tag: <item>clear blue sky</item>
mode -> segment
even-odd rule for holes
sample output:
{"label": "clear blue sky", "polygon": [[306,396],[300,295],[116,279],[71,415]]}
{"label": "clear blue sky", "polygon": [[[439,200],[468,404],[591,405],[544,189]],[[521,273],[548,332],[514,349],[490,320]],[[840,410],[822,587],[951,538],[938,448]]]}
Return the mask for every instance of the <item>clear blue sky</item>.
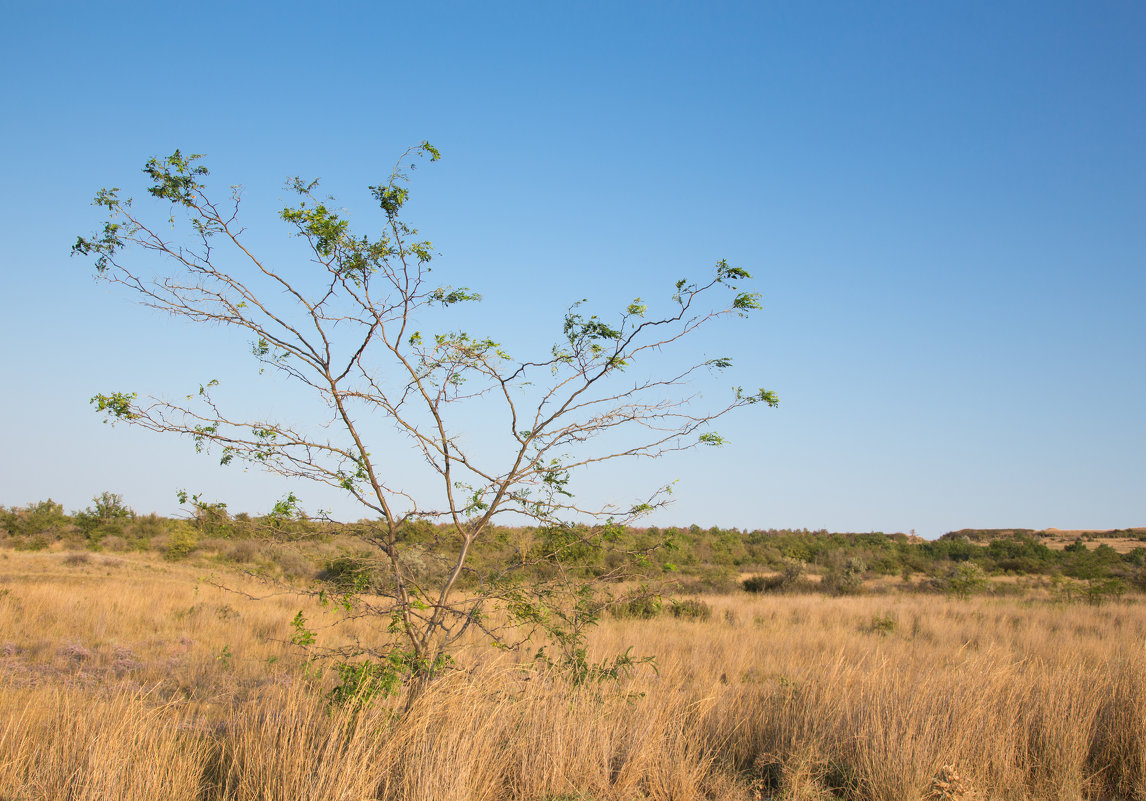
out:
{"label": "clear blue sky", "polygon": [[[443,278],[481,290],[490,334],[551,339],[567,301],[656,297],[682,275],[702,275],[720,257],[754,272],[766,312],[719,347],[736,355],[739,382],[777,390],[781,408],[742,416],[720,427],[730,445],[589,480],[586,492],[632,480],[635,490],[678,478],[677,503],[658,523],[939,533],[964,526],[1114,527],[1146,524],[1146,10],[1140,3],[912,3],[579,2],[575,3],[6,3],[0,41],[3,249],[0,285],[4,388],[0,395],[0,504],[20,505],[51,496],[73,510],[104,489],[119,492],[139,511],[174,512],[178,486],[227,501],[233,510],[263,511],[290,487],[195,456],[189,443],[102,425],[86,402],[94,392],[123,389],[177,396],[216,374],[241,383],[253,369],[241,338],[187,327],[133,305],[130,297],[92,281],[89,263],[67,257],[72,241],[98,224],[89,198],[100,185],[136,186],[144,159],[176,149],[206,153],[219,180],[248,186],[254,213],[268,212],[287,175],[319,176],[350,210],[370,204],[365,186],[379,182],[404,148],[428,138],[445,157],[416,174],[411,218],[443,254],[436,263]],[[276,223],[248,218],[274,252]],[[271,405],[288,403],[266,382],[250,384]]]}

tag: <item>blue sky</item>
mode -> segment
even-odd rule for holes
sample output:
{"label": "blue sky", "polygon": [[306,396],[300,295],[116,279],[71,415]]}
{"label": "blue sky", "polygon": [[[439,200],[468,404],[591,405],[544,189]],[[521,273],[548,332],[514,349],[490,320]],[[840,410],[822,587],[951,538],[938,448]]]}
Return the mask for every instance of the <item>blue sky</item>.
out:
{"label": "blue sky", "polygon": [[437,247],[442,278],[486,295],[473,326],[507,341],[551,340],[569,301],[587,297],[603,309],[640,297],[666,297],[677,277],[704,274],[719,257],[753,271],[765,313],[703,345],[737,356],[737,383],[777,390],[781,408],[744,414],[719,426],[729,445],[583,479],[586,494],[677,482],[676,503],[657,523],[907,531],[933,536],[959,527],[1115,527],[1146,524],[1146,7],[1132,3],[341,3],[9,4],[0,38],[4,113],[0,208],[6,243],[0,269],[4,374],[0,504],[20,505],[50,496],[75,509],[104,489],[119,492],[139,511],[174,512],[180,486],[258,512],[289,490],[355,518],[334,499],[195,456],[189,443],[102,424],[86,403],[95,392],[123,389],[179,396],[209,377],[223,377],[282,414],[295,413],[286,387],[257,379],[243,339],[171,321],[92,280],[89,264],[67,256],[72,241],[99,223],[90,196],[103,185],[139,188],[138,169],[148,157],[178,149],[205,153],[218,180],[247,186],[250,228],[270,254],[288,256],[272,213],[287,175],[318,176],[349,210],[368,209],[369,193],[405,148],[427,138],[445,157],[416,173],[409,217]]}

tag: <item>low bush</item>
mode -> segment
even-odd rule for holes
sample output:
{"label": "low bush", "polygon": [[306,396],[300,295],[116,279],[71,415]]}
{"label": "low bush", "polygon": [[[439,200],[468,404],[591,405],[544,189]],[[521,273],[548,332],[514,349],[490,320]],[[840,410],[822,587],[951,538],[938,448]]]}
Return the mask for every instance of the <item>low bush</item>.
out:
{"label": "low bush", "polygon": [[794,592],[809,589],[809,583],[804,579],[807,563],[802,560],[784,557],[781,563],[781,569],[778,574],[766,576],[762,575],[751,576],[741,581],[741,587],[746,591],[755,593],[772,592]]}
{"label": "low bush", "polygon": [[360,554],[342,554],[328,560],[319,574],[318,578],[333,585],[337,589],[341,591],[363,591],[374,585],[377,579],[373,561],[369,556]]}
{"label": "low bush", "polygon": [[662,611],[663,603],[657,595],[639,595],[615,606],[611,607],[611,613],[614,617],[622,619],[630,618],[635,619],[651,619],[657,617]]}
{"label": "low bush", "polygon": [[712,609],[710,605],[703,601],[698,599],[686,599],[682,601],[674,601],[669,608],[669,612],[675,617],[681,619],[701,621],[705,621],[711,618],[712,614]]}
{"label": "low bush", "polygon": [[875,634],[882,636],[886,636],[894,633],[898,626],[897,620],[889,614],[883,615],[876,615],[872,617],[870,622],[866,627],[862,627],[862,631]]}
{"label": "low bush", "polygon": [[756,593],[771,591],[779,587],[780,581],[780,576],[771,576],[755,575],[744,579],[741,583],[742,588],[747,592]]}
{"label": "low bush", "polygon": [[180,560],[187,557],[199,547],[198,537],[191,531],[185,528],[180,528],[173,532],[167,541],[164,553],[165,558],[172,560]]}
{"label": "low bush", "polygon": [[822,585],[826,591],[834,595],[849,595],[856,594],[861,591],[867,567],[863,560],[858,557],[849,557],[836,561],[824,576]]}

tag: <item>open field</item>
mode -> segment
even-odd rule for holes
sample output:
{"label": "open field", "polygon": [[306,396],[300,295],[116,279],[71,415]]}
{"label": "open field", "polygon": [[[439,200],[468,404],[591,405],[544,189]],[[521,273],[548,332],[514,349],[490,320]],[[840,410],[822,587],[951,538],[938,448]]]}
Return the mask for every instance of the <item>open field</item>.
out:
{"label": "open field", "polygon": [[1146,528],[1134,528],[1118,531],[1089,531],[1049,529],[1038,533],[1040,541],[1055,550],[1065,549],[1073,543],[1080,541],[1088,547],[1095,548],[1104,543],[1119,553],[1128,553],[1143,545],[1143,539],[1146,535]]}
{"label": "open field", "polygon": [[[1121,554],[1129,553],[1137,548],[1142,547],[1142,540],[1129,538],[1107,537],[1082,542],[1085,547],[1094,548],[1104,544]],[[1049,537],[1041,539],[1050,549],[1062,550],[1070,546],[1076,541],[1076,537]]]}
{"label": "open field", "polygon": [[[0,797],[7,799],[459,799],[828,799],[1146,799],[1146,607],[1137,596],[1093,606],[1008,596],[960,601],[939,596],[873,592],[851,597],[731,594],[705,597],[709,618],[607,619],[594,633],[590,648],[599,659],[626,650],[657,657],[657,670],[641,669],[619,682],[573,688],[564,679],[534,668],[526,654],[495,652],[474,641],[458,659],[462,669],[435,683],[404,718],[391,698],[356,712],[327,702],[333,676],[306,669],[290,639],[290,618],[303,609],[321,638],[325,610],[288,593],[257,602],[197,580],[207,570],[146,555],[0,551]],[[226,581],[255,593],[268,591],[233,574]],[[378,636],[364,625],[340,636]]]}

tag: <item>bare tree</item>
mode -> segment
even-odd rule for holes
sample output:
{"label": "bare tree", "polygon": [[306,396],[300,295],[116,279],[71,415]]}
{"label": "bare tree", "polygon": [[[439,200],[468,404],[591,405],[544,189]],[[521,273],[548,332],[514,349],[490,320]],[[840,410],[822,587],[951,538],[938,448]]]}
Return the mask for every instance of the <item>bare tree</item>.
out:
{"label": "bare tree", "polygon": [[[481,299],[472,290],[430,283],[431,245],[400,217],[408,195],[407,172],[422,156],[437,161],[439,152],[425,142],[404,154],[386,183],[369,188],[385,216],[384,229],[375,237],[356,234],[312,182],[296,179],[287,184],[298,200],[279,214],[306,246],[307,259],[282,267],[263,260],[249,248],[238,220],[241,197],[237,187],[222,201],[209,193],[200,156],[175,154],[145,164],[150,196],[171,204],[166,226],[147,221],[117,189],[100,190],[94,201],[109,216],[100,234],[77,240],[72,253],[94,257],[98,277],[134,291],[145,305],[197,322],[230,326],[247,332],[256,359],[323,400],[329,419],[300,424],[232,415],[216,400],[211,381],[184,403],[120,392],[96,395],[92,401],[109,419],[191,438],[198,450],[217,448],[222,462],[247,461],[290,479],[305,479],[338,488],[353,497],[377,522],[358,531],[386,565],[387,581],[347,604],[352,615],[373,615],[386,622],[377,642],[358,646],[358,653],[401,662],[412,675],[431,676],[465,633],[478,628],[503,644],[522,623],[565,636],[566,645],[578,651],[577,603],[557,603],[552,589],[519,580],[529,566],[545,562],[558,577],[579,549],[607,547],[620,528],[666,502],[666,487],[631,505],[589,505],[576,500],[570,489],[571,475],[618,459],[655,459],[669,453],[723,442],[709,425],[740,406],[778,404],[774,392],[733,389],[722,403],[707,405],[694,389],[697,378],[732,365],[728,357],[708,358],[663,370],[664,353],[720,317],[744,316],[761,307],[757,294],[737,288],[749,273],[722,260],[705,282],[676,281],[667,311],[655,314],[638,298],[609,322],[574,306],[564,315],[558,344],[529,360],[515,360],[494,339],[424,329],[451,307]],[[537,548],[512,551],[494,566],[474,575],[471,555],[498,521],[531,525],[538,534]],[[413,520],[436,523],[433,557],[443,565],[430,579],[412,563],[402,532]],[[500,437],[501,446],[477,453],[462,439],[458,411],[480,404],[486,430]],[[381,418],[391,423],[410,443],[408,455],[376,454],[369,447],[370,423]],[[428,466],[440,489],[429,500],[405,483],[413,460]],[[162,268],[146,272],[126,254],[130,249],[163,258],[141,260]],[[293,493],[279,512],[294,511]],[[594,617],[588,604],[581,622]]]}

